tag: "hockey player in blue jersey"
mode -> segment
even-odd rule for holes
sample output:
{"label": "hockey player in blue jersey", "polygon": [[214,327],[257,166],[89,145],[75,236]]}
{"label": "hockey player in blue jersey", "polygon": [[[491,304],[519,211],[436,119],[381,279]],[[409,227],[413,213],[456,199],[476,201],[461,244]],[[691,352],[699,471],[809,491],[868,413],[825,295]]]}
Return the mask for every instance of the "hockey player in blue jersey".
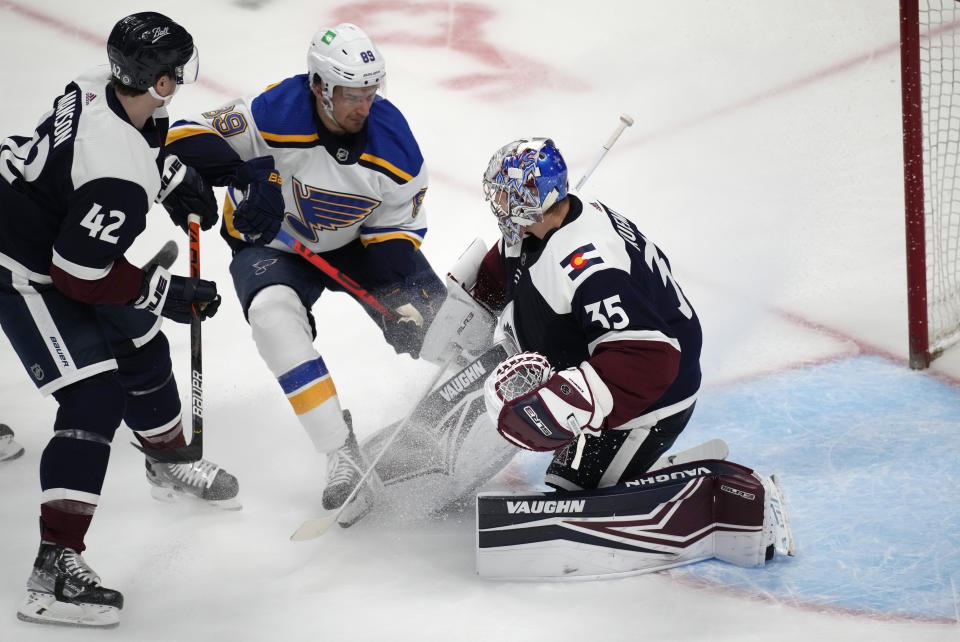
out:
{"label": "hockey player in blue jersey", "polygon": [[[285,79],[252,98],[238,99],[173,125],[168,138],[169,148],[213,185],[228,185],[221,232],[234,251],[230,267],[238,297],[259,353],[278,382],[318,453],[326,453],[328,478],[321,502],[329,510],[343,505],[366,469],[355,437],[323,359],[313,343],[337,340],[329,328],[317,328],[311,309],[325,289],[344,290],[340,284],[304,260],[276,236],[280,230],[313,251],[395,311],[395,320],[370,312],[395,351],[418,356],[424,332],[444,295],[444,287],[419,249],[428,225],[422,205],[427,188],[427,171],[419,147],[400,110],[376,93],[385,76],[384,56],[360,28],[346,23],[316,32],[307,53],[307,72]],[[364,487],[349,509],[360,515],[370,506],[371,493]]]}
{"label": "hockey player in blue jersey", "polygon": [[692,415],[700,384],[701,329],[696,313],[671,272],[669,260],[628,219],[601,202],[569,194],[566,162],[551,139],[515,140],[494,154],[482,180],[485,195],[504,235],[481,261],[473,296],[500,313],[500,326],[523,352],[508,359],[487,382],[487,405],[503,437],[521,448],[556,452],[546,472],[546,483],[560,490],[579,490],[610,486],[644,473],[673,443]]}
{"label": "hockey player in blue jersey", "polygon": [[69,83],[37,125],[32,137],[12,136],[0,142],[0,322],[35,386],[58,402],[54,433],[40,458],[40,547],[18,615],[23,620],[80,626],[115,626],[123,600],[120,592],[105,588],[83,558],[84,539],[99,501],[114,433],[122,421],[132,430],[146,454],[146,474],[156,498],[169,499],[182,496],[237,508],[237,479],[207,460],[182,464],[162,463],[160,451],[185,445],[179,395],[172,372],[168,341],[160,330],[162,316],[186,324],[194,314],[205,320],[216,312],[220,299],[214,282],[172,275],[162,265],[134,266],[123,255],[146,226],[146,217],[155,202],[162,200],[176,222],[185,225],[188,210],[216,218],[216,200],[196,175],[163,151],[168,122],[165,107],[181,84],[195,81],[199,61],[192,37],[183,27],[159,13],[145,12],[127,16],[115,25],[106,44],[110,66],[97,67]]}

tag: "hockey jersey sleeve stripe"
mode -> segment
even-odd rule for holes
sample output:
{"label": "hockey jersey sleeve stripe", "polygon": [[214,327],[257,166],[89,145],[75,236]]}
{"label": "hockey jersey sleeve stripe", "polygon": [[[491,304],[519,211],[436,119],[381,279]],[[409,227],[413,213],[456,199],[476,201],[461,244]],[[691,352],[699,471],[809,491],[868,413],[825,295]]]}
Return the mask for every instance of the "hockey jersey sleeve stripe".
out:
{"label": "hockey jersey sleeve stripe", "polygon": [[404,183],[412,180],[414,176],[407,172],[397,167],[385,159],[374,156],[368,153],[365,153],[360,156],[360,163],[373,169],[380,171],[395,181]]}
{"label": "hockey jersey sleeve stripe", "polygon": [[667,343],[678,352],[682,350],[679,343],[676,339],[668,337],[661,332],[652,330],[644,330],[642,331],[634,330],[632,331],[614,331],[606,333],[593,341],[588,346],[588,350],[589,354],[593,354],[597,346],[602,343],[614,341],[650,341]]}
{"label": "hockey jersey sleeve stripe", "polygon": [[313,382],[328,376],[328,371],[322,358],[318,358],[305,362],[295,367],[278,377],[278,381],[285,394],[289,395],[297,392],[302,388]]}
{"label": "hockey jersey sleeve stripe", "polygon": [[104,278],[111,270],[113,265],[112,263],[103,268],[91,268],[74,263],[64,258],[54,249],[51,263],[70,275],[77,278],[88,281],[94,281]]}

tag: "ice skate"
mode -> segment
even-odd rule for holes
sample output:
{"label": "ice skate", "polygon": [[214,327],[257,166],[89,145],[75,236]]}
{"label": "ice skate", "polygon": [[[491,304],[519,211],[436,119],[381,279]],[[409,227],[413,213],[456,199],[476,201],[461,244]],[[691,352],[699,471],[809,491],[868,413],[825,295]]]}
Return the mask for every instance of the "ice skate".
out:
{"label": "ice skate", "polygon": [[774,552],[784,555],[795,556],[795,544],[781,489],[776,475],[771,475],[761,479],[765,493],[764,519],[763,524],[764,541],[768,543],[766,557],[767,561],[773,558]]}
{"label": "ice skate", "polygon": [[14,440],[14,432],[5,424],[0,424],[0,461],[11,460],[19,457],[24,453],[24,449],[19,443]]}
{"label": "ice skate", "polygon": [[[344,415],[349,432],[343,446],[327,454],[327,484],[323,492],[322,501],[323,508],[327,510],[335,510],[341,507],[362,478],[367,468],[352,427],[349,413],[345,410]],[[370,474],[364,485],[354,496],[346,507],[341,512],[337,521],[343,527],[348,527],[366,515],[373,507],[375,499],[374,487],[378,486],[378,477],[375,471]]]}
{"label": "ice skate", "polygon": [[119,611],[123,605],[123,597],[120,592],[101,586],[99,577],[73,549],[47,542],[42,542],[31,574],[27,583],[27,595],[18,610],[17,617],[22,621],[70,626],[111,628],[119,625]]}
{"label": "ice skate", "polygon": [[158,500],[172,502],[185,501],[201,501],[226,510],[239,510],[242,506],[238,498],[239,484],[236,478],[212,462],[202,459],[191,463],[173,464],[159,462],[147,455],[145,459],[146,469],[146,476],[152,487],[151,495]]}

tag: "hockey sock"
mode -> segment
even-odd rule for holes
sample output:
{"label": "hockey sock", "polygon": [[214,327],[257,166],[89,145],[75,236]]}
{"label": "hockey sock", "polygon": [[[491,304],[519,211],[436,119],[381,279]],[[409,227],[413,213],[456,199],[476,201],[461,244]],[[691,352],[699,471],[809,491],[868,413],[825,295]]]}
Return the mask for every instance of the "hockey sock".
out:
{"label": "hockey sock", "polygon": [[156,430],[140,431],[135,431],[134,434],[139,443],[147,450],[156,450],[181,448],[187,446],[184,434],[182,421],[179,419],[173,427],[162,427]]}
{"label": "hockey sock", "polygon": [[84,538],[92,520],[93,514],[96,506],[83,502],[67,500],[57,500],[41,504],[40,528],[42,541],[58,544],[72,549],[78,553],[82,553],[85,549]]}

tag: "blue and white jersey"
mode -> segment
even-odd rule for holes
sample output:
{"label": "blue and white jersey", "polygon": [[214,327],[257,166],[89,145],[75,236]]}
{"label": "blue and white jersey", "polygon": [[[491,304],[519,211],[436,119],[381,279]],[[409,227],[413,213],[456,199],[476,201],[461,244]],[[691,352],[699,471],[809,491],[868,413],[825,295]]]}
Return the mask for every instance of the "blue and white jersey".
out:
{"label": "blue and white jersey", "polygon": [[[109,84],[110,70],[104,65],[84,74],[66,86],[64,93],[54,100],[52,109],[42,116],[32,137],[12,136],[0,142],[0,265],[37,283],[51,283],[51,265],[79,281],[94,282],[106,279],[133,241],[145,229],[146,217],[160,189],[163,145],[168,125],[166,110],[159,108],[141,131],[134,127]],[[124,289],[140,285],[127,276]]]}
{"label": "blue and white jersey", "polygon": [[[339,248],[359,238],[366,245],[397,239],[408,241],[418,249],[426,232],[426,217],[422,206],[428,182],[427,170],[417,143],[402,113],[391,103],[378,95],[372,104],[364,131],[350,137],[338,137],[329,133],[316,115],[314,99],[305,73],[283,80],[252,99],[239,99],[192,119],[175,122],[168,137],[169,150],[214,183],[225,186],[239,162],[271,154],[283,180],[282,191],[286,207],[282,228],[317,254]],[[232,213],[243,194],[230,188],[224,208],[223,232],[233,246],[244,237],[233,227]],[[269,247],[290,251],[284,244],[276,240]],[[236,156],[234,161],[221,143],[225,142]]]}
{"label": "blue and white jersey", "polygon": [[505,248],[502,239],[499,245],[505,271],[507,303],[500,326],[514,337],[521,349],[543,353],[557,370],[577,366],[587,359],[610,389],[615,405],[606,422],[609,428],[629,428],[648,425],[693,405],[701,382],[700,359],[702,335],[698,317],[671,272],[669,260],[629,220],[596,200],[584,203],[571,194],[569,211],[562,225],[541,239],[528,234],[521,243]]}

